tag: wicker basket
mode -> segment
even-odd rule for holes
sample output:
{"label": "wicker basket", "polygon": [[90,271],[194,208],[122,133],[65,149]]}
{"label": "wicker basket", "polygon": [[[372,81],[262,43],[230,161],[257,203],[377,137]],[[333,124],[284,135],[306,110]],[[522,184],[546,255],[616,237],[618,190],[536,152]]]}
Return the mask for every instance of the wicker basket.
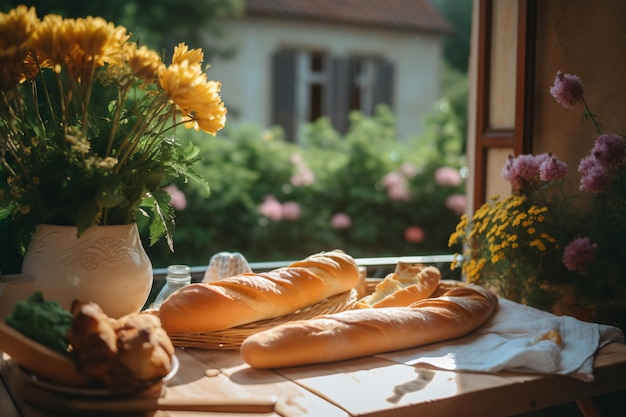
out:
{"label": "wicker basket", "polygon": [[309,319],[319,315],[336,313],[347,309],[358,300],[357,293],[355,289],[330,297],[316,304],[284,316],[255,322],[231,328],[213,332],[201,333],[175,333],[169,334],[171,340],[174,346],[207,349],[230,350],[239,350],[242,343],[248,336],[290,321]]}

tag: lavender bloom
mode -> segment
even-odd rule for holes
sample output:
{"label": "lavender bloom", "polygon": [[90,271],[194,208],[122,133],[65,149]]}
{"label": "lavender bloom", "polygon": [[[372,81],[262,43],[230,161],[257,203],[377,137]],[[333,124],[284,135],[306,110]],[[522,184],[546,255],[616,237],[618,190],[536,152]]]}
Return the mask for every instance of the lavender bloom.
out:
{"label": "lavender bloom", "polygon": [[624,160],[625,154],[624,141],[621,136],[615,135],[604,134],[597,137],[594,147],[590,153],[601,163],[610,168],[620,166]]}
{"label": "lavender bloom", "polygon": [[577,271],[582,274],[586,274],[587,271],[594,259],[596,249],[598,245],[595,243],[591,243],[588,237],[578,238],[574,240],[565,248],[562,260],[567,269],[571,271]]}
{"label": "lavender bloom", "polygon": [[549,156],[548,158],[543,161],[540,165],[539,170],[539,176],[541,180],[546,182],[555,181],[559,180],[565,177],[569,173],[569,168],[567,164],[553,156]]}
{"label": "lavender bloom", "polygon": [[579,189],[586,192],[599,193],[606,191],[610,181],[610,177],[609,172],[606,166],[598,161],[592,154],[582,159],[579,165],[578,171],[582,174],[581,177]]}
{"label": "lavender bloom", "polygon": [[564,74],[560,71],[558,71],[555,78],[554,84],[550,89],[550,93],[556,100],[560,104],[564,107],[568,108],[582,102],[583,100],[584,91],[580,77],[569,74]]}

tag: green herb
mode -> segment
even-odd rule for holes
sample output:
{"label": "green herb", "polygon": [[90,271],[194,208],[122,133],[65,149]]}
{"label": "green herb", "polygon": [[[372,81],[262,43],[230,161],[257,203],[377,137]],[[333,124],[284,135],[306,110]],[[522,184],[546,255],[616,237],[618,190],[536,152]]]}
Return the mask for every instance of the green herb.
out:
{"label": "green herb", "polygon": [[63,353],[67,353],[68,340],[67,335],[72,319],[72,314],[55,301],[45,301],[40,291],[36,291],[26,300],[22,300],[17,302],[13,310],[12,314],[5,319],[7,324],[26,336],[56,351]]}

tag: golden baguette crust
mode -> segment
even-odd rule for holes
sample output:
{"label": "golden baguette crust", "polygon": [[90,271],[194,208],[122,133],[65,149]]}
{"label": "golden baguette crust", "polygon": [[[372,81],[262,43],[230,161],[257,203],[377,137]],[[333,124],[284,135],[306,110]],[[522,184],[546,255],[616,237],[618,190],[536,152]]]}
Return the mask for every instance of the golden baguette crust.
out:
{"label": "golden baguette crust", "polygon": [[182,288],[167,298],[160,307],[159,314],[163,328],[169,333],[197,333],[217,331],[261,320],[283,316],[321,301],[331,296],[351,290],[359,281],[359,269],[354,259],[342,251],[336,250],[312,255],[303,260],[295,262],[286,267],[260,274],[246,273],[223,279],[219,281],[196,283]]}
{"label": "golden baguette crust", "polygon": [[440,281],[441,274],[438,268],[421,264],[401,263],[401,262],[396,265],[394,273],[387,275],[376,287],[373,293],[362,298],[353,305],[353,308],[363,308],[398,307],[407,306],[412,303],[428,297],[436,290]]}
{"label": "golden baguette crust", "polygon": [[492,314],[498,303],[497,297],[487,289],[474,285],[454,286],[437,298],[428,298],[414,303],[409,307],[396,307],[348,310],[334,314],[324,315],[308,320],[289,322],[250,336],[241,345],[241,355],[248,364],[257,368],[275,368],[336,361],[409,348],[461,337],[483,324]]}

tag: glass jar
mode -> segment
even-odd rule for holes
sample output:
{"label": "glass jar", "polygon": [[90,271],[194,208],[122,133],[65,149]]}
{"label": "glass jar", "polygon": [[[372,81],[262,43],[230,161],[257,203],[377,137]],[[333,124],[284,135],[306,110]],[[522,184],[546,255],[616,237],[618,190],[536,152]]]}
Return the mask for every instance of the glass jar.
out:
{"label": "glass jar", "polygon": [[167,269],[166,282],[156,298],[153,307],[155,308],[159,308],[165,299],[174,292],[179,289],[190,284],[191,284],[191,271],[189,266],[185,265],[170,265]]}

